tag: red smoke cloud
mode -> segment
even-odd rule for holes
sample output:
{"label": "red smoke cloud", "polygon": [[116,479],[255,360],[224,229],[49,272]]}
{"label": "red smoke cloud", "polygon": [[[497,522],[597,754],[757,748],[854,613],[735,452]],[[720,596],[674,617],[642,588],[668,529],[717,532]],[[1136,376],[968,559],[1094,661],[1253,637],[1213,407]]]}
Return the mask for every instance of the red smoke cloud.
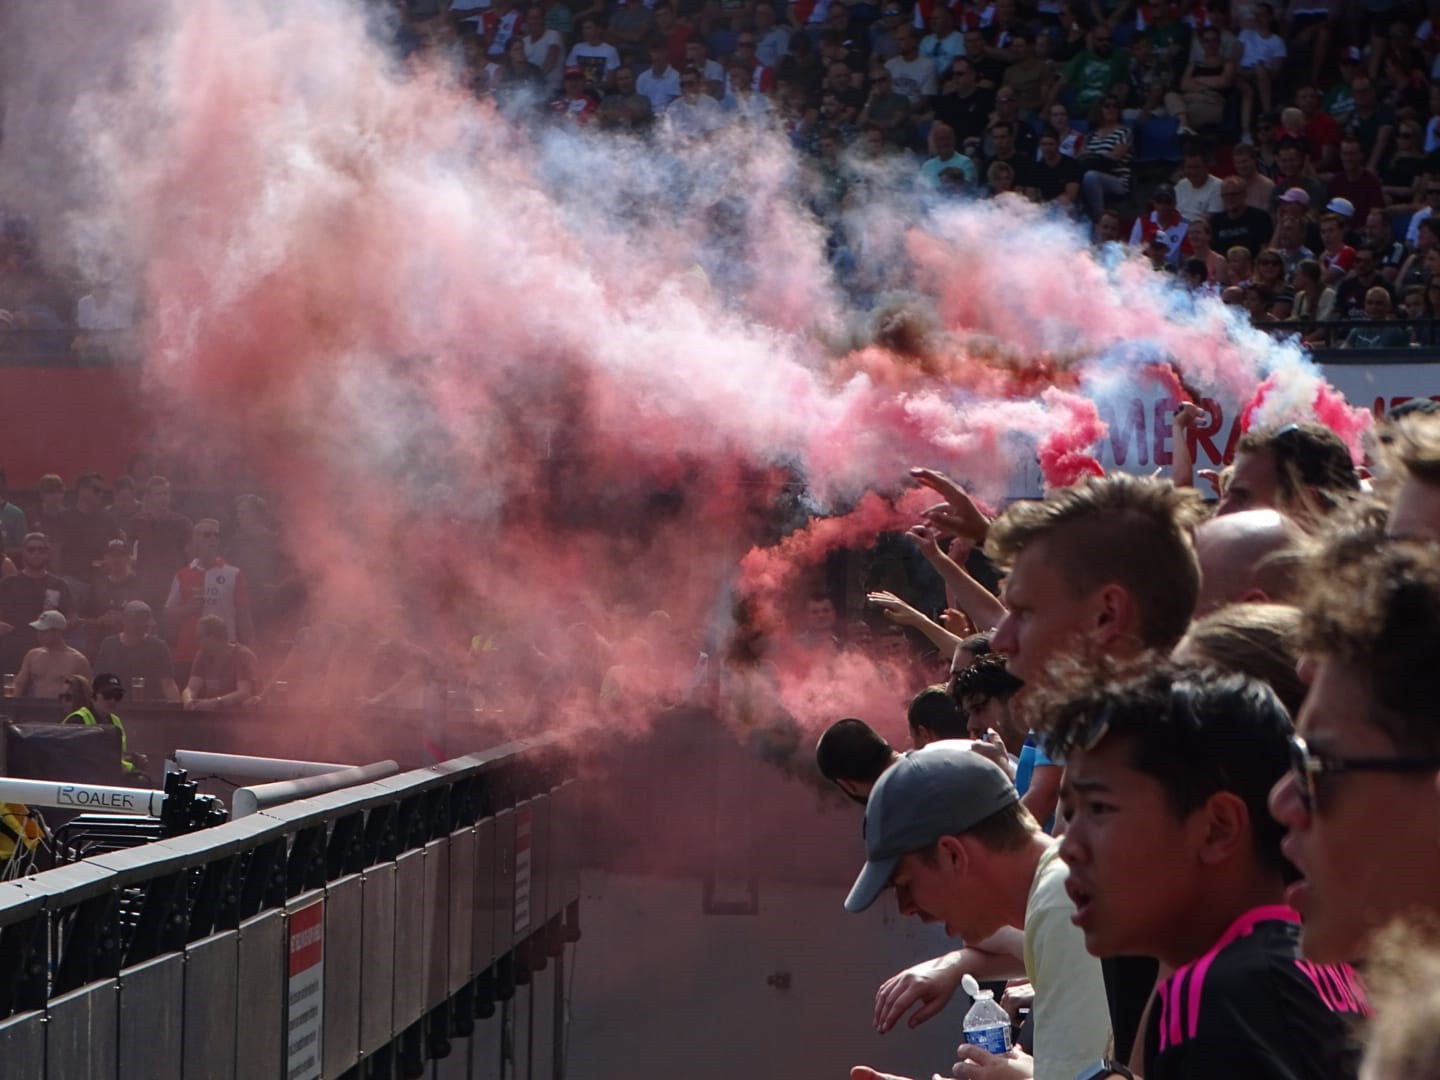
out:
{"label": "red smoke cloud", "polygon": [[[1100,469],[1089,450],[1106,430],[1083,387],[1087,373],[1113,363],[1115,351],[1145,341],[1148,356],[1175,356],[1188,387],[1248,397],[1262,370],[1298,384],[1314,376],[1270,340],[1234,325],[1218,303],[1195,304],[1137,261],[1096,255],[1072,229],[1015,200],[929,209],[880,185],[846,228],[873,304],[847,303],[826,264],[824,231],[807,211],[793,154],[783,139],[745,130],[687,149],[516,129],[462,88],[444,51],[401,64],[368,39],[350,5],[200,0],[149,9],[143,27],[127,4],[88,18],[88,33],[111,42],[121,72],[79,94],[84,173],[106,177],[74,241],[117,247],[143,274],[149,313],[146,383],[176,451],[227,458],[274,498],[309,587],[314,616],[415,640],[515,716],[534,715],[559,670],[595,683],[607,724],[676,698],[700,651],[716,663],[728,650],[734,584],[764,627],[783,634],[787,596],[827,552],[909,526],[929,497],[900,491],[909,465],[940,467],[994,502],[1010,493],[1022,459],[1038,457],[1047,485],[1064,485]],[[819,696],[810,670],[776,670],[780,698],[810,728],[830,719],[845,699],[884,699],[882,668],[847,665]],[[1306,386],[1312,410],[1342,423],[1343,407]]]}

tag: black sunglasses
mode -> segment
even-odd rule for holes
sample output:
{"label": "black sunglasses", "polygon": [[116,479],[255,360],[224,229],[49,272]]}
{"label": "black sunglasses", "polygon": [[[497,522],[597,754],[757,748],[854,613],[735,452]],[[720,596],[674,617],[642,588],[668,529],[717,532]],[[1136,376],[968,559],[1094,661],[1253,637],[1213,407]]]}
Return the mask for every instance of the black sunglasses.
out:
{"label": "black sunglasses", "polygon": [[1302,737],[1295,735],[1290,738],[1291,771],[1303,806],[1307,813],[1314,814],[1317,803],[1317,777],[1359,772],[1375,772],[1409,774],[1440,771],[1440,756],[1408,757],[1331,757],[1313,753]]}
{"label": "black sunglasses", "polygon": [[123,699],[124,695],[124,690],[110,690],[102,692],[99,696],[105,700],[118,701]]}

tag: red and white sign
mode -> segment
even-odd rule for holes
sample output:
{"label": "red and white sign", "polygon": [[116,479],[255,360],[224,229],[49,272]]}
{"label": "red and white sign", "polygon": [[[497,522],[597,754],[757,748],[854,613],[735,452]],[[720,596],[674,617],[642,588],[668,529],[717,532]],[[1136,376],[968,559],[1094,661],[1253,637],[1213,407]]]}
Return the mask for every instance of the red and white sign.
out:
{"label": "red and white sign", "polygon": [[514,932],[517,937],[529,928],[530,923],[533,835],[533,812],[530,806],[518,808],[516,815]]}
{"label": "red and white sign", "polygon": [[324,903],[322,899],[290,913],[288,924],[287,1063],[285,1080],[317,1080],[321,1076],[322,1060],[324,940]]}
{"label": "red and white sign", "polygon": [[[1097,407],[1109,430],[1092,451],[1104,470],[1149,474],[1158,468],[1167,474],[1173,462],[1171,419],[1173,404],[1167,391],[1157,384],[1149,394],[1137,393],[1129,399],[1100,400]],[[1440,399],[1440,365],[1429,363],[1372,364],[1323,364],[1323,376],[1354,406],[1369,409],[1377,418],[1390,408],[1419,396]],[[1231,460],[1242,433],[1239,422],[1244,403],[1203,397],[1197,403],[1207,414],[1206,420],[1189,431],[1194,468],[1220,469]],[[1041,484],[1037,468],[1029,467],[1020,481],[1030,495],[1039,495]]]}

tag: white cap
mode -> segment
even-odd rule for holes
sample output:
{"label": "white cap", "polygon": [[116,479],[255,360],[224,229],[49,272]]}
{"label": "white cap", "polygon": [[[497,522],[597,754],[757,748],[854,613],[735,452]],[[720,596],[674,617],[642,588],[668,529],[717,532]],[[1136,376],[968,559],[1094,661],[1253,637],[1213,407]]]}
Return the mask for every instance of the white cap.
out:
{"label": "white cap", "polygon": [[28,624],[37,631],[47,631],[52,630],[65,631],[67,624],[67,620],[61,612],[53,610],[43,612],[35,621]]}

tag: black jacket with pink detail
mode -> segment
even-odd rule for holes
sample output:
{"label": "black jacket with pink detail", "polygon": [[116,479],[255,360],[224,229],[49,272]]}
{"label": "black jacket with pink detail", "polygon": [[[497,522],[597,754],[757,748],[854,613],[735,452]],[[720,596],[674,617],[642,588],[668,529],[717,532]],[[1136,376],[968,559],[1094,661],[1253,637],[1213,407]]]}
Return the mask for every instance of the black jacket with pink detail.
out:
{"label": "black jacket with pink detail", "polygon": [[1356,1019],[1371,1013],[1359,975],[1348,965],[1324,965],[1305,962],[1300,949],[1300,917],[1293,909],[1279,905],[1254,909],[1237,920],[1207,953],[1163,982],[1145,1034],[1145,1080],[1200,1080],[1223,1076],[1260,1080],[1345,1080],[1358,1074],[1360,1049],[1352,1028]]}

